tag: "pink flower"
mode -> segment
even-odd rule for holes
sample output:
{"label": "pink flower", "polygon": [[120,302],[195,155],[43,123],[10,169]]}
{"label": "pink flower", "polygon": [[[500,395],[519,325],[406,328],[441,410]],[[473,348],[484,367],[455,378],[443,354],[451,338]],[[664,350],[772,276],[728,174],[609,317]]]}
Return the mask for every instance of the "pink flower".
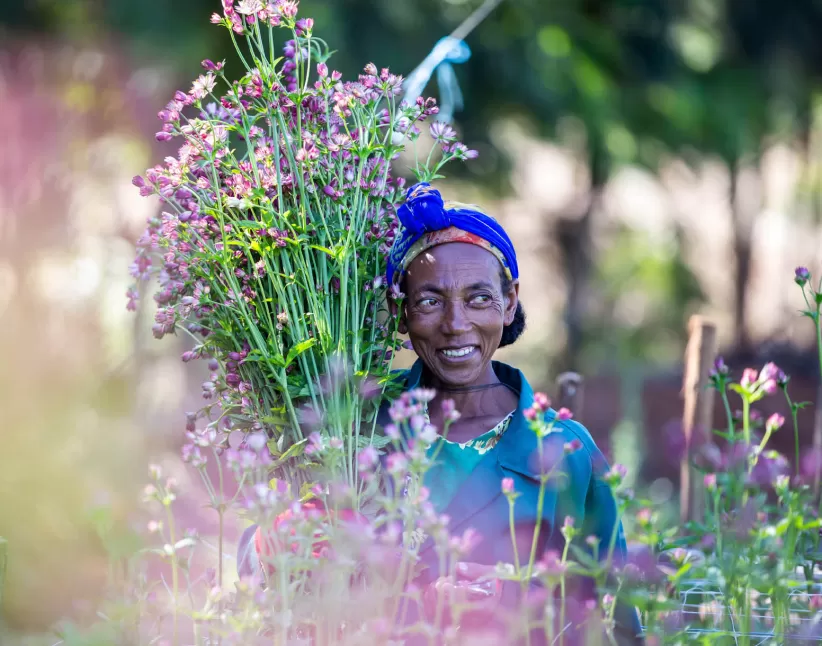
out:
{"label": "pink flower", "polygon": [[240,0],[240,1],[236,8],[237,12],[244,15],[255,15],[263,9],[263,6],[261,0]]}
{"label": "pink flower", "polygon": [[461,414],[455,409],[455,402],[451,399],[446,399],[448,400],[443,400],[441,405],[444,419],[447,423],[452,423],[458,420]]}
{"label": "pink flower", "polygon": [[298,11],[298,3],[294,0],[279,0],[277,6],[282,16],[286,18],[294,18]]}
{"label": "pink flower", "polygon": [[617,486],[622,483],[627,474],[627,470],[626,467],[620,464],[616,464],[607,472],[603,478],[605,482],[612,486]]}
{"label": "pink flower", "polygon": [[756,383],[758,378],[758,374],[756,370],[750,368],[746,368],[743,372],[742,377],[740,381],[740,385],[744,388],[749,388]]}
{"label": "pink flower", "polygon": [[191,95],[196,99],[203,99],[214,90],[216,83],[216,78],[212,72],[208,72],[204,75],[200,75],[193,83],[192,86]]}
{"label": "pink flower", "polygon": [[503,494],[508,495],[514,493],[514,482],[512,478],[508,477],[502,479],[501,484],[501,489]]}
{"label": "pink flower", "polygon": [[758,381],[764,382],[768,380],[775,379],[779,375],[780,369],[772,362],[770,362],[765,364],[761,370],[758,377]]}
{"label": "pink flower", "polygon": [[716,488],[717,484],[717,479],[716,474],[705,474],[703,481],[705,487],[707,491],[712,491]]}
{"label": "pink flower", "polygon": [[527,408],[523,411],[524,417],[529,421],[535,421],[538,415],[538,411],[534,406]]}
{"label": "pink flower", "polygon": [[417,402],[427,403],[432,401],[436,396],[436,390],[428,388],[416,388],[410,392],[410,397]]}
{"label": "pink flower", "polygon": [[297,21],[295,25],[295,30],[298,36],[309,35],[313,29],[313,24],[314,22],[312,18],[304,18]]}
{"label": "pink flower", "polygon": [[769,432],[773,432],[777,430],[783,426],[785,419],[781,414],[777,413],[773,413],[766,421],[766,430]]}
{"label": "pink flower", "polygon": [[419,439],[424,443],[428,445],[432,444],[437,438],[439,434],[435,426],[426,423],[418,434]]}
{"label": "pink flower", "polygon": [[572,419],[573,415],[569,409],[563,407],[558,410],[555,418],[559,421],[563,421]]}
{"label": "pink flower", "polygon": [[564,453],[569,454],[574,453],[582,448],[582,443],[579,439],[575,439],[570,442],[564,443]]}
{"label": "pink flower", "polygon": [[481,541],[482,539],[481,535],[474,529],[470,527],[464,531],[462,537],[452,537],[449,542],[452,549],[460,555],[463,556],[470,554]]}
{"label": "pink flower", "polygon": [[551,406],[551,400],[546,394],[541,392],[534,393],[534,400],[533,407],[537,410],[543,412],[548,410]]}
{"label": "pink flower", "polygon": [[369,445],[360,451],[357,457],[358,468],[363,471],[369,471],[379,462],[379,454],[374,446]]}
{"label": "pink flower", "polygon": [[767,395],[772,395],[776,393],[778,389],[778,385],[776,379],[769,379],[763,383],[761,387],[764,393],[769,394]]}
{"label": "pink flower", "polygon": [[408,461],[405,455],[401,453],[391,453],[387,459],[387,468],[390,473],[395,474],[403,473],[407,469]]}

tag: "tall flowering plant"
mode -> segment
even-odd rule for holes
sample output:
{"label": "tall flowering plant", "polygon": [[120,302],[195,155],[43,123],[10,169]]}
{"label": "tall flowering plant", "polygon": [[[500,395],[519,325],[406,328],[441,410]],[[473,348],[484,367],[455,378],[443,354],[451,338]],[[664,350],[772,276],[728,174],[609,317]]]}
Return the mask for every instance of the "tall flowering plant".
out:
{"label": "tall flowering plant", "polygon": [[[227,77],[223,62],[203,61],[204,72],[187,92],[178,91],[158,116],[163,122],[158,141],[180,140],[179,153],[133,180],[143,196],[158,196],[163,208],[141,237],[132,271],[136,279],[160,278],[153,332],[158,339],[179,332],[191,337],[195,346],[183,354],[182,360],[207,359],[212,378],[203,384],[203,396],[212,403],[189,417],[189,433],[202,421],[206,425],[266,432],[275,464],[291,482],[307,483],[304,466],[312,464],[311,449],[329,442],[340,449],[344,480],[352,485],[357,479],[355,453],[361,446],[383,442],[374,431],[380,397],[360,397],[384,393],[397,340],[385,302],[400,295],[385,284],[385,258],[398,226],[394,211],[402,199],[404,179],[392,176],[391,163],[420,133],[419,124],[438,112],[433,99],[401,100],[402,78],[370,63],[356,81],[343,81],[339,72],[328,70],[329,49],[323,40],[313,35],[313,20],[298,17],[296,1],[223,0],[223,14],[213,14],[211,22],[227,28],[246,71],[238,80]],[[412,169],[419,181],[432,180],[447,161],[473,157],[448,125],[434,122],[431,133],[441,152]],[[289,37],[278,57],[275,35],[284,31]],[[137,290],[131,289],[129,306],[134,308]]]}

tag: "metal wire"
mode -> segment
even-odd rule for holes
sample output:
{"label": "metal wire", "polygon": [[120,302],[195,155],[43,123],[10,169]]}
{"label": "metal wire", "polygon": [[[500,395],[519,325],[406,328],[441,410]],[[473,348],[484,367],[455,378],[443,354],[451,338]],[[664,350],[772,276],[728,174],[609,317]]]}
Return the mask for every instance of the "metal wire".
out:
{"label": "metal wire", "polygon": [[752,592],[750,601],[751,609],[748,618],[748,630],[744,633],[740,615],[729,606],[715,584],[702,580],[687,581],[681,592],[681,618],[688,634],[693,635],[721,633],[733,639],[734,643],[739,643],[741,637],[747,637],[746,643],[755,646],[771,644],[822,643],[822,613],[811,608],[822,608],[822,586],[815,582],[809,593],[804,583],[793,586],[787,597],[789,625],[786,631],[776,632],[773,608],[769,595]]}

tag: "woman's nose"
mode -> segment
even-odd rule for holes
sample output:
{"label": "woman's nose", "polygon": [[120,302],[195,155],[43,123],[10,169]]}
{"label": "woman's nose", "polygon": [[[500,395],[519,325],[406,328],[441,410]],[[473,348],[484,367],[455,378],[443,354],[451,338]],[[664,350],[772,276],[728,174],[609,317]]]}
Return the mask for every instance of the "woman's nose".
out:
{"label": "woman's nose", "polygon": [[451,335],[457,335],[465,332],[470,331],[470,321],[465,311],[463,301],[449,301],[446,305],[443,323],[443,328],[445,333]]}

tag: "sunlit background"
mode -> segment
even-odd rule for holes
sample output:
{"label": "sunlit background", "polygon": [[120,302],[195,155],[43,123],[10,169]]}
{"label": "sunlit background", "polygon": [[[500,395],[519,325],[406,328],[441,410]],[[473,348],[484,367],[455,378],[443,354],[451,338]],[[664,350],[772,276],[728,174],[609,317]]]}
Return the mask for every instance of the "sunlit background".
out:
{"label": "sunlit background", "polygon": [[[735,369],[773,359],[793,375],[799,401],[818,397],[812,324],[796,315],[803,302],[791,279],[796,264],[822,269],[822,7],[812,0],[506,0],[467,38],[473,57],[456,70],[465,103],[455,123],[479,157],[439,186],[450,198],[482,204],[502,221],[518,249],[528,327],[523,339],[500,355],[524,370],[535,386],[552,392],[557,373],[576,370],[586,378],[584,407],[576,414],[614,459],[630,466],[637,487],[647,487],[660,504],[675,500],[677,464],[664,450],[681,412],[681,367],[689,315],[700,312],[717,324],[722,351]],[[229,72],[239,73],[228,34],[208,22],[217,0],[33,0],[7,3],[0,14],[0,411],[0,534],[10,545],[2,612],[14,635],[45,633],[58,618],[87,613],[107,574],[105,554],[96,530],[102,508],[113,523],[132,523],[149,459],[163,459],[184,484],[191,478],[174,460],[187,410],[199,407],[201,372],[179,361],[185,340],[152,339],[150,297],[135,314],[125,310],[134,242],[158,203],[139,196],[130,179],[175,150],[155,142],[156,115],[177,87],[187,89],[203,58],[226,59]],[[301,14],[315,18],[315,30],[336,49],[335,66],[350,77],[369,61],[406,75],[479,4],[479,0],[302,0]],[[189,522],[202,529],[212,520],[192,499]],[[802,411],[803,443],[811,443],[813,413]]]}

